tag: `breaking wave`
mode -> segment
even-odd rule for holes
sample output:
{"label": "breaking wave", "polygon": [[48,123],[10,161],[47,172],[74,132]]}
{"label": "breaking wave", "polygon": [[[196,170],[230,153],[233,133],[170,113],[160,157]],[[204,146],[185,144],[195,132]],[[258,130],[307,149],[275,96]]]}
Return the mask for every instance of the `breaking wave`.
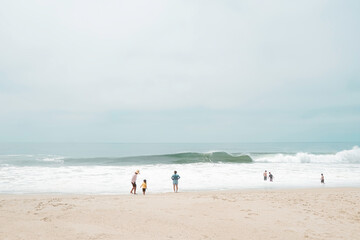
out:
{"label": "breaking wave", "polygon": [[75,158],[52,155],[0,155],[0,166],[47,166],[51,167],[64,166],[119,166],[142,165],[171,164],[185,164],[208,163],[232,163],[236,164],[251,163],[337,163],[360,163],[360,148],[356,146],[349,150],[345,150],[334,153],[315,154],[303,152],[293,153],[234,153],[234,154],[222,151],[209,152],[205,153],[193,152],[187,152],[170,154],[154,155],[133,156],[125,157],[104,157],[82,158]]}
{"label": "breaking wave", "polygon": [[258,162],[281,163],[360,163],[360,149],[358,146],[354,146],[351,150],[346,150],[340,151],[336,153],[330,154],[316,154],[301,152],[294,154],[276,154],[258,155],[257,157],[253,157],[254,162]]}

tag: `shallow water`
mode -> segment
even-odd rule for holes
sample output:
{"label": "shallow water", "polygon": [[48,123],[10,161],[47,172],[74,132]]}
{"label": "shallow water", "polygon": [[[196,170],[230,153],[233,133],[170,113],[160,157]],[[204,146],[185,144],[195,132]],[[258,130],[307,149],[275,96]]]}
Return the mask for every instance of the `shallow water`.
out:
{"label": "shallow water", "polygon": [[[139,168],[141,172],[138,178],[138,186],[143,179],[147,179],[149,192],[166,192],[172,190],[171,174],[176,169],[180,175],[179,186],[181,191],[262,188],[279,188],[324,187],[360,187],[360,150],[355,143],[291,143],[227,144],[223,143],[201,144],[38,144],[0,144],[0,193],[78,193],[107,194],[128,193],[131,188],[130,180],[133,172]],[[262,175],[265,170],[272,172],[274,176],[274,182],[264,181]],[[325,185],[320,184],[320,173],[325,175]]]}

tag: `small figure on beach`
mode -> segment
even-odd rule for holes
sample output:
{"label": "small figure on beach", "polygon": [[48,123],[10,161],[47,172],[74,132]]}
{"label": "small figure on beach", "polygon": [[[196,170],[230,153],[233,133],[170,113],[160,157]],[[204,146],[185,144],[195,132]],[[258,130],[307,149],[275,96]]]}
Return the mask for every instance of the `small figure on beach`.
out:
{"label": "small figure on beach", "polygon": [[263,172],[264,181],[267,181],[267,170],[265,170],[264,174]]}
{"label": "small figure on beach", "polygon": [[173,181],[173,188],[174,192],[178,192],[178,179],[180,179],[180,177],[177,173],[177,171],[174,171],[174,173],[171,178]]}
{"label": "small figure on beach", "polygon": [[136,185],[137,175],[140,174],[140,171],[138,170],[137,169],[132,177],[131,181],[132,187],[132,188],[130,192],[132,194],[136,194],[136,187],[137,187]]}
{"label": "small figure on beach", "polygon": [[324,176],[322,172],[321,175],[321,183],[324,184]]}
{"label": "small figure on beach", "polygon": [[146,179],[144,179],[142,185],[141,186],[143,193],[144,196],[147,188],[147,184]]}
{"label": "small figure on beach", "polygon": [[269,172],[269,179],[271,183],[273,180],[273,176],[271,172]]}

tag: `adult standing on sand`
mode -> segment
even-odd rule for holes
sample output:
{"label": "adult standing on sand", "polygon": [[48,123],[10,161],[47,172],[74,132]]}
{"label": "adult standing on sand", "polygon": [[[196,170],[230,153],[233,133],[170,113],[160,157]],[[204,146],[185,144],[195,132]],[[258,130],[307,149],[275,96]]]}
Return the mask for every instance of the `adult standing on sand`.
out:
{"label": "adult standing on sand", "polygon": [[322,184],[324,184],[324,176],[322,172],[321,175],[321,179],[320,179]]}
{"label": "adult standing on sand", "polygon": [[180,179],[180,177],[177,173],[177,171],[174,171],[174,173],[171,178],[173,181],[173,188],[174,192],[178,192],[178,179]]}
{"label": "adult standing on sand", "polygon": [[129,192],[132,194],[136,194],[136,185],[137,175],[140,174],[139,170],[136,170],[133,176],[132,177],[131,181],[132,187],[131,191]]}

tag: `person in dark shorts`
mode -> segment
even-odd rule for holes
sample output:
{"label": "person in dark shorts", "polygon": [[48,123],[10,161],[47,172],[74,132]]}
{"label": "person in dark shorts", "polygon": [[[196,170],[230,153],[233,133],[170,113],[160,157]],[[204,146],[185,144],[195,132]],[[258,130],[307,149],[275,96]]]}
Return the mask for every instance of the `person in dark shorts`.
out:
{"label": "person in dark shorts", "polygon": [[322,172],[321,175],[321,183],[324,184],[324,176]]}
{"label": "person in dark shorts", "polygon": [[264,174],[263,172],[264,181],[267,181],[267,170],[265,170]]}
{"label": "person in dark shorts", "polygon": [[143,193],[144,196],[147,188],[147,184],[146,179],[144,179],[142,185],[141,186]]}
{"label": "person in dark shorts", "polygon": [[269,172],[269,179],[271,183],[273,180],[273,174],[272,176],[271,172]]}
{"label": "person in dark shorts", "polygon": [[178,192],[178,179],[180,179],[180,177],[177,173],[177,171],[174,171],[174,173],[171,178],[173,181],[173,188],[174,192]]}
{"label": "person in dark shorts", "polygon": [[132,187],[131,191],[129,192],[132,194],[136,194],[136,190],[137,186],[136,185],[137,175],[140,174],[139,170],[136,170],[136,171],[133,176],[131,181]]}

